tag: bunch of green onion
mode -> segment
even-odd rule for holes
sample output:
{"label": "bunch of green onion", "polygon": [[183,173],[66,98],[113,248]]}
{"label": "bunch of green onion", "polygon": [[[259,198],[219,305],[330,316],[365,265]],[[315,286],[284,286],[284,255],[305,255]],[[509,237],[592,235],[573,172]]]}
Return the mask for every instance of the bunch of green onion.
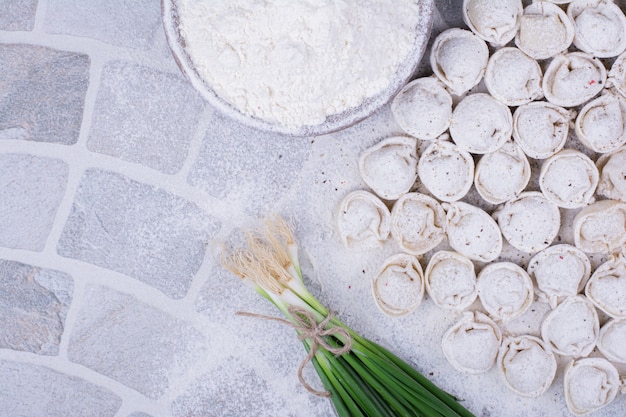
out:
{"label": "bunch of green onion", "polygon": [[298,332],[311,361],[327,392],[316,392],[301,378],[302,364],[299,375],[301,381],[312,392],[330,396],[339,417],[355,416],[389,417],[402,416],[458,416],[469,417],[474,415],[459,404],[454,397],[440,389],[405,362],[383,347],[361,336],[332,315],[306,288],[298,259],[298,248],[291,231],[283,219],[277,217],[266,222],[264,230],[258,233],[247,233],[246,247],[227,254],[222,258],[222,264],[276,306],[284,315],[285,319],[276,319],[291,324]]}

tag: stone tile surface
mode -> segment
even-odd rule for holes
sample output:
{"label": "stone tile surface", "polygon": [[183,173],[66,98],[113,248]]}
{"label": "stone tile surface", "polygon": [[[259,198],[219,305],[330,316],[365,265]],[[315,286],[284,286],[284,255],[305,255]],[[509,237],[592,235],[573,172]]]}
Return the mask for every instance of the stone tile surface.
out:
{"label": "stone tile surface", "polygon": [[20,139],[32,141],[64,144],[69,145],[77,141],[82,121],[85,96],[89,80],[90,58],[86,55],[38,46],[22,44],[0,44],[0,91],[0,139]]}
{"label": "stone tile surface", "polygon": [[46,269],[11,261],[0,259],[0,324],[0,348],[10,349],[48,355],[54,355],[58,353],[61,337],[64,331],[66,314],[72,299],[73,282],[70,276],[62,272]]}
{"label": "stone tile surface", "polygon": [[185,295],[203,259],[206,244],[219,228],[219,222],[192,203],[157,188],[142,184],[115,173],[92,169],[84,173],[72,209],[57,248],[58,253],[65,257],[74,258],[126,274],[156,288],[175,299]]}
{"label": "stone tile surface", "polygon": [[200,153],[189,175],[189,183],[204,190],[214,197],[232,199],[234,204],[243,205],[250,214],[258,214],[267,209],[281,197],[297,177],[308,153],[311,139],[285,136],[262,132],[234,122],[217,112],[213,118],[205,136]]}
{"label": "stone tile surface", "polygon": [[61,373],[43,366],[0,360],[0,417],[32,417],[36,416],[65,417],[113,417],[122,404],[121,398],[104,388],[97,386],[82,379]]}
{"label": "stone tile surface", "polygon": [[[221,366],[200,378],[187,392],[173,402],[172,407],[172,416],[177,417],[203,417],[209,415],[218,415],[222,417],[238,417],[250,415],[261,417],[274,417],[273,410],[281,409],[280,403],[284,400],[279,397],[272,396],[268,384],[265,380],[254,371],[236,359],[227,361]],[[217,380],[213,375],[224,375],[223,379]]]}
{"label": "stone tile surface", "polygon": [[205,105],[202,99],[182,76],[165,73],[133,64],[116,61],[105,65],[95,107],[95,114],[89,134],[88,147],[92,151],[106,154],[128,161],[140,163],[168,174],[172,174],[178,171],[186,158],[190,141],[194,133],[198,118]]}
{"label": "stone tile surface", "polygon": [[151,0],[118,0],[96,1],[74,0],[48,0],[45,18],[45,30],[49,33],[71,35],[96,39],[113,45],[135,49],[149,49],[153,36],[161,25],[160,12],[160,2]]}
{"label": "stone tile surface", "polygon": [[14,0],[0,0],[0,30],[17,31],[28,31],[33,29],[38,0],[22,0],[18,1]]}
{"label": "stone tile surface", "polygon": [[75,328],[72,332],[68,349],[68,357],[70,361],[78,363],[114,379],[152,399],[158,399],[185,373],[197,365],[198,361],[207,355],[204,336],[189,325],[153,307],[146,305],[132,296],[98,286],[88,286],[85,291],[84,299]]}
{"label": "stone tile surface", "polygon": [[39,251],[43,249],[53,224],[58,207],[63,197],[67,183],[68,167],[66,163],[60,160],[40,157],[24,154],[0,154],[0,246],[18,249],[25,249]]}

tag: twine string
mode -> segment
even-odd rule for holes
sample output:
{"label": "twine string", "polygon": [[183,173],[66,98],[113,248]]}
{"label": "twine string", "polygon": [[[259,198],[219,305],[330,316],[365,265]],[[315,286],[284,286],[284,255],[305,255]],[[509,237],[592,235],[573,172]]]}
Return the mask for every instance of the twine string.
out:
{"label": "twine string", "polygon": [[[311,344],[310,349],[308,354],[301,363],[298,369],[298,378],[300,382],[310,393],[323,397],[330,397],[329,391],[320,391],[315,389],[304,380],[303,371],[307,363],[311,361],[320,347],[337,356],[347,353],[351,348],[351,337],[346,329],[339,327],[334,327],[326,328],[333,317],[333,312],[329,311],[328,315],[318,324],[313,313],[303,308],[293,306],[289,306],[288,311],[292,316],[295,322],[290,321],[282,318],[246,312],[237,312],[238,315],[276,321],[287,325],[294,328],[298,333],[299,340],[311,339]],[[332,347],[324,337],[341,334],[345,340],[343,346],[337,347]]]}

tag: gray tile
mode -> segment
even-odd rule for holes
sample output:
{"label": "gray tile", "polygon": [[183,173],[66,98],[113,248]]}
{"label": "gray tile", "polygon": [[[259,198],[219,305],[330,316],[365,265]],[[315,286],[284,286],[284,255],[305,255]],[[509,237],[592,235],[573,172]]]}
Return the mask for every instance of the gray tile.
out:
{"label": "gray tile", "polygon": [[15,31],[29,31],[33,29],[38,0],[0,0],[0,30]]}
{"label": "gray tile", "polygon": [[249,214],[258,215],[269,208],[268,203],[277,201],[289,188],[297,178],[308,154],[311,138],[292,137],[260,131],[238,123],[216,112],[205,136],[198,158],[193,166],[188,179],[189,183],[202,189],[211,195],[220,198],[231,198],[237,201],[237,206],[243,206]]}
{"label": "gray tile", "polygon": [[62,233],[57,250],[61,256],[77,259],[126,274],[156,288],[175,299],[185,295],[203,259],[207,242],[219,228],[218,222],[192,203],[154,187],[136,182],[118,174],[94,169],[87,171],[82,179],[68,220]]}
{"label": "gray tile", "polygon": [[0,45],[0,85],[2,92],[0,96],[0,139],[20,139],[41,142],[57,143],[69,145],[77,141],[82,121],[85,96],[89,81],[89,59],[87,55],[57,50],[38,46],[19,44]]}
{"label": "gray tile", "polygon": [[47,355],[58,355],[60,340],[64,330],[66,313],[71,302],[73,287],[73,282],[70,276],[62,272],[32,266],[0,259],[0,320],[3,324],[0,328],[0,348],[5,348]]}
{"label": "gray tile", "polygon": [[206,356],[204,337],[195,329],[161,311],[140,302],[132,296],[124,294],[99,286],[88,286],[85,291],[85,298],[69,342],[68,351],[69,360],[87,367],[116,380],[153,399],[161,397],[170,387],[172,383]]}
{"label": "gray tile", "polygon": [[[209,415],[218,415],[222,417],[244,417],[248,416],[263,417],[272,417],[276,415],[276,411],[281,410],[281,397],[272,396],[266,381],[245,364],[234,358],[231,360],[225,361],[223,365],[203,376],[184,394],[175,401],[172,406],[172,413],[174,417],[203,417]],[[220,374],[220,379],[214,376]]]}
{"label": "gray tile", "polygon": [[93,151],[110,155],[128,161],[140,163],[169,174],[177,172],[181,167],[187,155],[189,144],[204,106],[204,102],[191,86],[182,77],[123,62],[113,62],[105,66],[94,112],[94,117],[88,140],[88,148]]}
{"label": "gray tile", "polygon": [[66,163],[60,160],[45,158],[22,154],[0,154],[0,246],[18,249],[25,249],[39,251],[43,249],[53,224],[58,207],[63,197],[67,183],[68,167]]}
{"label": "gray tile", "polygon": [[82,417],[86,416],[101,417],[113,417],[121,406],[122,400],[117,395],[101,387],[92,384],[82,379],[63,374],[45,367],[23,363],[0,360],[0,416],[5,417],[30,416],[65,417]]}
{"label": "gray tile", "polygon": [[113,45],[137,49],[148,49],[155,33],[161,25],[160,1],[150,0],[118,0],[96,1],[74,0],[48,0],[44,22],[45,31],[49,33],[64,34],[97,39]]}

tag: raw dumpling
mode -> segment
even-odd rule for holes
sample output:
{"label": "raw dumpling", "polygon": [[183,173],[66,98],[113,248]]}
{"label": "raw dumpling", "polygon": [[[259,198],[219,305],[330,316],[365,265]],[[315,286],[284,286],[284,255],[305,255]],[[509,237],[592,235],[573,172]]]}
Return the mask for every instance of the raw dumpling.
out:
{"label": "raw dumpling", "polygon": [[615,398],[620,389],[620,380],[618,371],[610,362],[603,358],[597,358],[586,358],[571,362],[566,366],[564,374],[564,393],[568,409],[572,413],[576,415],[583,415],[597,410],[611,403]]}
{"label": "raw dumpling", "polygon": [[575,126],[577,137],[583,145],[596,152],[605,153],[614,151],[626,143],[626,121],[623,116],[626,115],[626,101],[622,98],[614,94],[606,93],[588,103],[582,108],[576,120]]}
{"label": "raw dumpling", "polygon": [[386,139],[367,149],[359,157],[359,171],[366,184],[380,197],[386,200],[395,200],[410,190],[417,178],[417,141],[413,138],[401,136],[395,136]]}
{"label": "raw dumpling", "polygon": [[588,299],[598,308],[611,317],[616,318],[626,318],[626,259],[623,254],[618,256],[610,256],[608,260],[602,264],[596,269],[587,283],[585,289],[585,293]]}
{"label": "raw dumpling", "polygon": [[441,81],[434,77],[424,77],[415,80],[405,85],[392,101],[391,110],[396,121],[405,132],[421,140],[431,140],[438,137],[448,129],[452,113],[452,98]]}
{"label": "raw dumpling", "polygon": [[384,314],[395,317],[407,315],[416,309],[420,304],[423,298],[424,292],[424,280],[422,268],[418,260],[415,256],[406,254],[397,254],[386,259],[372,282],[372,289],[375,302],[378,307]]}
{"label": "raw dumpling", "polygon": [[477,297],[476,276],[474,265],[472,261],[466,257],[456,252],[443,250],[435,253],[431,258],[425,272],[425,279],[426,289],[430,297],[436,305],[442,308],[458,310],[463,310],[471,305]]}
{"label": "raw dumpling", "polygon": [[584,208],[575,216],[573,224],[574,228],[574,240],[576,247],[587,253],[611,253],[621,250],[626,241],[626,203],[613,200],[600,200]]}
{"label": "raw dumpling", "polygon": [[562,107],[547,102],[539,101],[535,101],[521,106],[516,109],[513,115],[513,137],[515,141],[522,149],[527,156],[536,159],[545,159],[555,154],[562,149],[567,139],[569,130],[569,123],[572,115],[570,111]]}
{"label": "raw dumpling", "polygon": [[524,12],[521,18],[520,27],[515,39],[515,43],[518,48],[534,59],[547,59],[559,53],[566,51],[573,41],[575,32],[573,24],[565,12],[560,7],[545,1],[536,1],[524,8]]}
{"label": "raw dumpling", "polygon": [[506,240],[516,249],[530,253],[535,253],[548,247],[556,237],[560,228],[560,212],[557,206],[551,202],[540,192],[528,191],[522,193],[517,197],[500,206],[493,214]]}
{"label": "raw dumpling", "polygon": [[504,47],[495,52],[489,59],[485,74],[485,84],[490,94],[495,98],[508,106],[519,106],[543,98],[543,92],[541,84],[542,78],[542,71],[538,63],[516,47]]}
{"label": "raw dumpling", "polygon": [[573,246],[566,244],[559,244],[547,248],[537,253],[530,261],[527,268],[529,275],[534,278],[537,285],[536,292],[539,300],[549,303],[552,308],[556,308],[557,304],[565,298],[576,295],[582,291],[591,273],[591,262],[585,253]]}
{"label": "raw dumpling", "polygon": [[546,198],[558,206],[565,208],[576,208],[583,207],[594,201],[593,197],[599,180],[599,173],[593,161],[583,153],[572,149],[564,149],[543,162],[539,178],[539,185]]}
{"label": "raw dumpling", "polygon": [[437,140],[430,144],[422,154],[419,160],[418,169],[419,177],[421,182],[434,196],[440,200],[449,202],[458,200],[465,196],[471,187],[474,175],[474,160],[470,154],[453,143],[448,141]]}
{"label": "raw dumpling", "polygon": [[484,373],[491,369],[495,363],[502,339],[501,331],[495,322],[480,311],[463,313],[463,318],[444,333],[442,344],[442,349],[447,360],[456,370],[467,373],[474,374]]}
{"label": "raw dumpling", "polygon": [[542,338],[548,347],[557,354],[574,357],[585,357],[594,349],[599,333],[599,320],[597,312],[592,303],[585,296],[578,295],[566,299],[547,315],[541,327]]}
{"label": "raw dumpling", "polygon": [[500,204],[514,197],[523,191],[530,179],[531,169],[528,159],[520,147],[512,141],[507,141],[501,148],[496,151],[483,155],[476,165],[474,183],[476,189],[482,198],[488,202],[494,204]]}
{"label": "raw dumpling", "polygon": [[506,141],[510,139],[512,132],[512,115],[509,107],[487,94],[483,93],[475,93],[467,96],[459,102],[453,112],[450,128],[450,134],[454,142],[461,148],[471,153],[482,154],[493,152],[503,146]]}
{"label": "raw dumpling", "polygon": [[519,266],[510,262],[497,262],[485,266],[478,275],[477,280],[478,297],[479,297],[483,306],[487,312],[494,320],[503,321],[509,321],[518,317],[524,313],[530,306],[534,299],[533,283],[527,272]]}
{"label": "raw dumpling", "polygon": [[600,58],[616,57],[626,50],[626,18],[620,8],[612,0],[575,0],[567,7],[567,15],[574,24],[575,30],[574,45],[579,49]]}
{"label": "raw dumpling", "polygon": [[522,0],[463,0],[463,13],[464,21],[472,31],[486,41],[496,46],[501,46],[506,44],[514,38],[520,25],[520,18],[523,12]]}
{"label": "raw dumpling", "polygon": [[626,364],[626,319],[611,319],[604,324],[600,330],[600,333],[597,344],[598,349],[608,360],[619,363]]}
{"label": "raw dumpling", "polygon": [[612,153],[603,155],[597,160],[596,165],[600,172],[600,177],[597,189],[597,193],[608,198],[626,202],[626,146],[625,146]]}
{"label": "raw dumpling", "polygon": [[441,205],[433,198],[421,193],[407,193],[395,202],[391,212],[391,234],[395,241],[402,250],[413,255],[421,255],[434,248],[443,241],[446,235],[446,215]]}
{"label": "raw dumpling", "polygon": [[545,393],[552,383],[556,374],[557,362],[553,353],[547,349],[543,341],[536,337],[528,335],[522,335],[513,337],[507,337],[503,340],[498,357],[498,363],[508,387],[520,395],[527,397],[537,397]]}
{"label": "raw dumpling", "polygon": [[461,95],[479,83],[483,78],[489,57],[489,51],[485,42],[470,31],[458,28],[452,28],[443,32],[436,37],[431,50],[430,61],[433,72],[450,90],[454,95]]}
{"label": "raw dumpling", "polygon": [[500,255],[502,248],[502,237],[498,226],[492,218],[482,209],[464,202],[455,202],[453,203],[444,203],[443,206],[446,211],[447,232],[449,244],[453,249],[472,260],[486,262],[490,262]]}
{"label": "raw dumpling", "polygon": [[369,249],[381,246],[384,241],[389,237],[390,229],[390,212],[386,205],[375,195],[366,191],[358,190],[350,193],[343,198],[336,212],[336,226],[339,236],[346,247],[360,249]]}
{"label": "raw dumpling", "polygon": [[597,95],[604,87],[607,77],[606,70],[602,62],[592,55],[582,52],[573,52],[557,55],[553,58],[545,72],[542,85],[546,99],[553,104],[564,107],[572,107],[580,105]]}

